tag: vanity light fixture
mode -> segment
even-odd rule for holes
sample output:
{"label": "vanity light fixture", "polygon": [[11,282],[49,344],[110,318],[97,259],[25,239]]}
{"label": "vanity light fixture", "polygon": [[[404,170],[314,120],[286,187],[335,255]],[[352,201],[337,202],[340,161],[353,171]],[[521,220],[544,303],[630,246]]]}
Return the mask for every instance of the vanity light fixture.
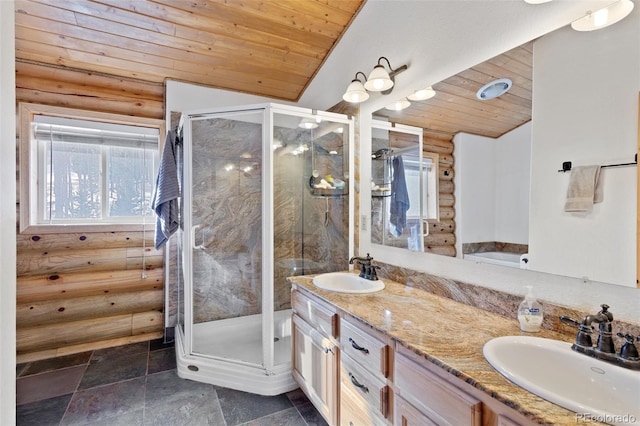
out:
{"label": "vanity light fixture", "polygon": [[[359,71],[356,73],[354,78],[343,95],[343,100],[354,103],[360,103],[366,101],[369,97],[368,92],[380,92],[385,95],[391,93],[393,87],[395,82],[395,76],[408,68],[407,64],[394,69],[392,68],[389,61],[386,57],[380,57],[377,64],[363,83],[357,75],[361,74],[366,77],[365,74]],[[383,59],[387,63],[388,71],[382,63]]]}
{"label": "vanity light fixture", "polygon": [[552,0],[523,0],[527,3],[532,4],[540,4],[549,2]]}
{"label": "vanity light fixture", "polygon": [[386,106],[385,109],[389,110],[398,111],[402,110],[410,106],[412,104],[405,98],[393,102],[393,103]]}
{"label": "vanity light fixture", "polygon": [[614,3],[606,7],[593,12],[594,11],[588,11],[585,16],[571,23],[572,28],[577,31],[592,31],[607,27],[618,22],[630,14],[634,7],[634,3],[630,0],[619,0]]}
{"label": "vanity light fixture", "polygon": [[366,80],[366,76],[360,71],[356,73],[355,77],[349,85],[346,91],[343,95],[343,100],[353,103],[360,103],[365,101],[370,97],[366,90],[362,81],[358,78],[358,74],[362,74]]}
{"label": "vanity light fixture", "polygon": [[412,94],[407,97],[409,100],[413,101],[417,101],[426,100],[431,98],[435,96],[436,94],[435,90],[430,86],[428,87],[423,89],[417,90]]}

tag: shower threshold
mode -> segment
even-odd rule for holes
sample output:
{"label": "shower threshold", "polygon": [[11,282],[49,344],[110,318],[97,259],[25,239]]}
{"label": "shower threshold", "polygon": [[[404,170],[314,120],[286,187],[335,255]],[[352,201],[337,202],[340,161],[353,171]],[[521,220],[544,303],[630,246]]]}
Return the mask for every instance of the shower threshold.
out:
{"label": "shower threshold", "polygon": [[275,395],[295,389],[297,385],[292,376],[291,357],[291,310],[275,312],[274,337],[274,369],[268,372],[262,364],[262,315],[255,315],[196,324],[193,329],[194,353],[188,354],[186,346],[182,327],[176,327],[176,358],[179,377],[262,395]]}

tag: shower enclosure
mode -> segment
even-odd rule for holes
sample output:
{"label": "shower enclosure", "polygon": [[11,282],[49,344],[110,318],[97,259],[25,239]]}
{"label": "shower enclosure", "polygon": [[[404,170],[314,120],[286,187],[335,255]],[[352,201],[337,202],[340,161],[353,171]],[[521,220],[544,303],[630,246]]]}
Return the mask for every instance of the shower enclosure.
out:
{"label": "shower enclosure", "polygon": [[177,242],[179,261],[175,263],[179,288],[177,292],[176,351],[179,377],[264,395],[274,395],[297,388],[291,373],[291,313],[289,276],[344,270],[351,255],[353,182],[349,175],[352,165],[353,121],[344,115],[273,104],[264,104],[184,113],[181,120],[183,139],[182,161],[179,165],[182,181],[182,223]]}

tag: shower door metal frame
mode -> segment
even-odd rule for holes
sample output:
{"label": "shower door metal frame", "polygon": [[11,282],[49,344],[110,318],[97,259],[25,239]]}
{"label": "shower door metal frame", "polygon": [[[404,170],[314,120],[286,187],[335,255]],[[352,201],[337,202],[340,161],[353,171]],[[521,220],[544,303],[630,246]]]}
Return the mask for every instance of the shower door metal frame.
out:
{"label": "shower door metal frame", "polygon": [[[193,302],[193,255],[192,251],[195,247],[192,202],[192,192],[193,177],[191,164],[193,159],[192,143],[184,143],[184,160],[188,167],[184,167],[184,188],[189,190],[183,190],[184,208],[183,261],[183,269],[186,279],[184,280],[185,290],[184,300],[190,300],[184,307],[184,327],[185,349],[188,354],[243,365],[254,368],[267,369],[267,364],[263,346],[263,354],[262,363],[258,364],[231,358],[227,358],[200,352],[194,351],[193,326]],[[240,107],[209,109],[184,112],[185,119],[183,129],[184,141],[191,141],[193,136],[191,127],[194,120],[203,119],[233,117],[240,113],[260,112],[262,116],[262,155],[265,155],[265,139],[268,135],[266,105],[250,105]],[[262,258],[263,278],[261,282],[262,291],[261,310],[263,329],[264,334],[264,325],[267,320],[273,321],[273,307],[270,308],[271,313],[265,311],[264,299],[269,281],[265,282],[264,269],[266,260],[264,255],[265,241],[264,229],[265,223],[265,200],[271,197],[265,190],[265,180],[268,168],[263,157],[261,170],[262,208],[261,212],[262,240],[262,246],[263,254]],[[269,199],[266,204],[271,204]],[[265,338],[263,334],[263,344]]]}
{"label": "shower door metal frame", "polygon": [[349,176],[348,259],[354,255],[354,153],[354,119],[341,114],[317,111],[306,108],[269,103],[223,108],[202,109],[184,112],[183,133],[185,142],[192,139],[191,126],[193,119],[212,117],[222,117],[226,114],[233,115],[237,113],[263,111],[262,142],[262,169],[261,173],[262,205],[262,301],[261,299],[263,365],[201,353],[193,351],[193,272],[192,267],[193,257],[192,252],[194,245],[192,229],[192,198],[191,189],[193,178],[191,166],[193,151],[190,143],[184,143],[183,158],[188,167],[183,167],[184,188],[190,188],[182,193],[184,205],[184,220],[182,268],[184,275],[184,303],[189,298],[189,303],[184,305],[184,329],[185,351],[189,354],[264,369],[267,375],[273,374],[275,363],[274,336],[274,242],[273,193],[274,189],[273,152],[273,131],[274,113],[283,114],[303,118],[325,118],[334,122],[348,125],[349,132],[348,139],[349,156],[348,160]]}

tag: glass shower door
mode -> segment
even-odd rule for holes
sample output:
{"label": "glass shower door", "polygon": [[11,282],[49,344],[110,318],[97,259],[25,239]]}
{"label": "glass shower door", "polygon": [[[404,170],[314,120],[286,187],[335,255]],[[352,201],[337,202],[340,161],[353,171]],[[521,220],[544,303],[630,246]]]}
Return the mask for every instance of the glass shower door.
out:
{"label": "glass shower door", "polygon": [[185,137],[191,140],[191,144],[185,144],[185,209],[191,210],[185,212],[185,263],[190,263],[191,275],[190,285],[191,309],[187,309],[185,321],[191,324],[191,333],[184,333],[192,353],[259,366],[264,364],[262,329],[263,205],[262,185],[264,122],[264,109],[217,113],[191,116],[185,125]]}

